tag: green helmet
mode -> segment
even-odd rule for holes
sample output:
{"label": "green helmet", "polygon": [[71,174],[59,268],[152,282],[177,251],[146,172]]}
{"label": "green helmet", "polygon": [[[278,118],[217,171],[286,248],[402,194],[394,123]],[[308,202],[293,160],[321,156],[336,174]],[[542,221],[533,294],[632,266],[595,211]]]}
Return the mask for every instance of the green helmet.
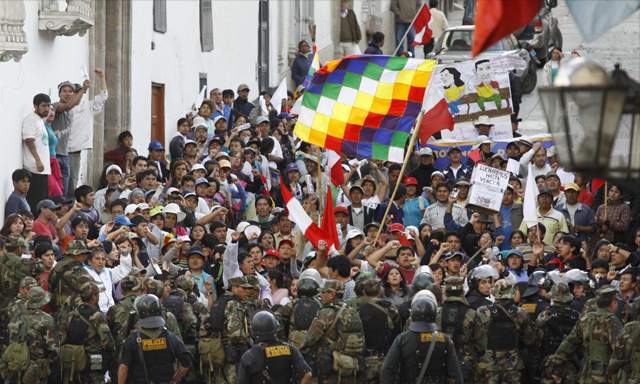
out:
{"label": "green helmet", "polygon": [[6,241],[5,242],[5,246],[9,252],[13,252],[18,250],[20,249],[24,249],[22,250],[28,249],[28,244],[26,240],[22,236],[18,235],[9,235]]}
{"label": "green helmet", "polygon": [[515,291],[514,284],[510,281],[506,279],[499,279],[494,285],[491,290],[492,295],[498,300],[502,299],[507,300],[513,299]]}
{"label": "green helmet", "polygon": [[178,288],[183,290],[188,293],[192,291],[193,289],[194,281],[188,278],[184,275],[179,275],[175,280],[175,286]]}
{"label": "green helmet", "polygon": [[555,302],[562,303],[569,303],[573,300],[573,296],[570,292],[569,287],[566,283],[562,282],[558,282],[552,286],[550,294],[551,299]]}
{"label": "green helmet", "polygon": [[91,251],[87,246],[85,242],[80,240],[75,240],[70,242],[67,248],[66,254],[69,255],[74,255],[89,254],[92,252]]}
{"label": "green helmet", "polygon": [[94,295],[99,294],[100,290],[98,286],[98,285],[93,282],[87,282],[79,286],[80,295],[79,293],[79,295],[82,301],[87,302],[91,299]]}
{"label": "green helmet", "polygon": [[37,286],[31,288],[27,294],[27,304],[28,308],[37,309],[42,307],[50,302],[50,294],[41,287]]}
{"label": "green helmet", "polygon": [[38,283],[36,279],[30,276],[25,276],[20,282],[19,287],[20,289],[25,288],[31,289],[30,288],[38,286]]}
{"label": "green helmet", "polygon": [[137,325],[143,328],[159,328],[165,326],[165,321],[163,317],[160,302],[157,296],[150,294],[145,294],[137,298],[134,303],[134,306],[139,318]]}

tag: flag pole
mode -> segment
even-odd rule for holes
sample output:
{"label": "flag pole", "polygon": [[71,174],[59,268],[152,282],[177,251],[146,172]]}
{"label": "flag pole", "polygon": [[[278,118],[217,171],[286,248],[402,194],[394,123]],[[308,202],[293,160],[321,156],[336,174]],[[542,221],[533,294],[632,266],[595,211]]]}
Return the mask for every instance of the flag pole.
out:
{"label": "flag pole", "polygon": [[401,169],[393,191],[381,221],[374,242],[375,245],[379,237],[385,224],[387,217],[396,195],[399,186],[402,182],[403,176],[412,154],[419,133],[422,120],[424,115],[424,111],[422,109],[416,120],[415,127],[409,143]]}
{"label": "flag pole", "polygon": [[[317,190],[319,201],[319,212],[323,212],[323,201],[322,197],[323,193],[322,180],[321,155],[321,151],[320,147],[316,147],[317,165]],[[318,222],[319,220],[318,226],[321,222],[321,217],[322,216],[318,215]]]}
{"label": "flag pole", "polygon": [[406,31],[402,38],[398,44],[394,52],[393,56],[395,56],[398,54],[398,50],[402,47],[404,41],[408,35],[408,34],[412,27],[413,29],[413,25],[423,7],[427,6],[424,2],[421,7],[418,10],[412,21]]}

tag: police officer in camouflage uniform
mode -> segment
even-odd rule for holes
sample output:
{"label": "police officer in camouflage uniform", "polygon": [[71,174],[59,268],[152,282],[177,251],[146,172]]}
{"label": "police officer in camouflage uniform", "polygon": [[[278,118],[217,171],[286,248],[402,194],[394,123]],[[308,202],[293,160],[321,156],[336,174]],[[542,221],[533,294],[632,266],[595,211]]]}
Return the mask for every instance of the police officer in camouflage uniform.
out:
{"label": "police officer in camouflage uniform", "polygon": [[251,346],[251,331],[250,324],[254,314],[262,310],[268,309],[267,303],[259,297],[260,286],[256,276],[248,275],[243,277],[240,287],[244,290],[246,294],[244,298],[240,300],[232,300],[227,303],[225,310],[224,329],[223,338],[226,362],[224,368],[224,373],[229,383],[236,382],[236,365],[242,356]]}
{"label": "police officer in camouflage uniform", "polygon": [[527,313],[514,303],[515,288],[513,282],[507,279],[499,279],[492,288],[492,295],[496,298],[496,303],[478,308],[474,328],[474,337],[479,358],[476,369],[474,382],[495,384],[500,383],[522,383],[523,362],[519,350],[523,343],[528,346],[535,342],[535,331],[532,323]]}
{"label": "police officer in camouflage uniform", "polygon": [[315,360],[318,380],[319,384],[348,383],[354,383],[356,378],[359,365],[358,359],[362,354],[364,346],[364,338],[362,322],[356,310],[342,301],[342,295],[344,291],[344,285],[338,280],[326,280],[320,291],[322,305],[305,336],[301,350],[306,354],[311,354],[315,352]]}
{"label": "police officer in camouflage uniform", "polygon": [[446,297],[437,317],[437,322],[439,330],[449,335],[452,339],[456,348],[457,355],[460,362],[465,383],[472,383],[473,373],[473,367],[475,363],[475,354],[473,348],[473,327],[476,315],[476,311],[470,307],[464,296],[464,278],[456,276],[449,276],[444,281],[444,286]]}
{"label": "police officer in camouflage uniform", "polygon": [[238,366],[237,383],[242,384],[283,383],[299,382],[303,384],[311,384],[311,369],[305,361],[298,349],[291,344],[278,341],[276,335],[278,323],[274,315],[267,311],[260,311],[254,315],[251,324],[251,331],[255,344],[246,352],[242,356]]}
{"label": "police officer in camouflage uniform", "polygon": [[547,360],[545,369],[549,369],[554,380],[559,381],[568,361],[572,360],[574,355],[581,351],[584,357],[581,366],[581,370],[579,374],[579,382],[583,384],[608,383],[607,370],[616,340],[622,331],[622,325],[620,321],[614,314],[617,310],[616,288],[604,286],[598,290],[596,299],[597,309],[587,312],[580,318],[571,332],[562,342],[554,354],[550,356]]}
{"label": "police officer in camouflage uniform", "polygon": [[386,384],[401,383],[434,384],[463,383],[462,374],[454,343],[448,335],[437,331],[436,319],[437,313],[437,304],[431,292],[424,290],[417,293],[414,297],[411,304],[411,322],[409,329],[396,337],[385,358],[382,370],[380,383]]}
{"label": "police officer in camouflage uniform", "polygon": [[93,280],[83,266],[86,261],[87,255],[91,254],[91,250],[87,247],[85,242],[80,240],[74,240],[69,243],[68,247],[63,259],[57,263],[50,273],[49,278],[49,290],[53,295],[53,306],[56,311],[56,321],[64,324],[69,311],[81,302],[79,297],[80,287],[83,283],[93,281]]}
{"label": "police officer in camouflage uniform", "polygon": [[[140,286],[136,288],[144,293],[153,295],[158,298],[162,298],[164,295],[164,282],[150,278],[144,278],[141,282]],[[169,311],[167,309],[161,302],[160,306],[166,323],[166,327],[168,330],[182,341],[182,336],[180,326],[177,319],[175,315]]]}
{"label": "police officer in camouflage uniform", "polygon": [[[551,296],[552,304],[539,315],[536,321],[536,327],[538,335],[537,339],[539,343],[540,356],[534,358],[542,364],[550,355],[554,353],[560,344],[571,331],[581,315],[574,309],[570,305],[573,300],[573,295],[570,293],[568,285],[564,282],[558,282],[551,287]],[[577,383],[577,369],[574,363],[580,363],[574,360],[564,365],[564,371],[562,377],[564,383]],[[549,373],[542,377],[542,382],[546,384],[552,384],[553,380]]]}
{"label": "police officer in camouflage uniform", "polygon": [[614,351],[609,363],[609,377],[616,383],[640,383],[640,321],[636,320],[625,324],[623,329],[618,338],[614,347]]}
{"label": "police officer in camouflage uniform", "polygon": [[35,384],[46,383],[51,371],[50,363],[57,355],[54,333],[55,327],[53,317],[40,309],[50,301],[50,294],[38,286],[30,289],[26,298],[26,305],[21,307],[21,311],[15,314],[8,326],[10,343],[0,359],[0,371],[5,383]]}
{"label": "police officer in camouflage uniform", "polygon": [[[135,325],[136,319],[134,304],[136,297],[136,288],[139,288],[139,279],[134,275],[130,274],[121,279],[120,286],[122,291],[123,297],[120,301],[110,308],[107,312],[107,319],[109,327],[114,338],[117,353],[119,353],[121,347]],[[111,375],[115,378],[117,376]]]}
{"label": "police officer in camouflage uniform", "polygon": [[400,319],[396,308],[390,303],[380,298],[382,290],[381,281],[377,278],[369,277],[360,282],[362,294],[361,300],[357,301],[357,309],[363,324],[365,340],[365,345],[363,366],[359,375],[359,382],[366,383],[378,383],[380,373],[385,356],[395,338],[400,332]]}
{"label": "police officer in camouflage uniform", "polygon": [[13,318],[14,314],[18,313],[26,308],[27,298],[28,293],[31,288],[39,286],[37,280],[30,276],[28,276],[23,278],[20,282],[19,286],[19,290],[16,298],[7,307],[7,313],[9,319]]}
{"label": "police officer in camouflage uniform", "polygon": [[118,383],[146,384],[151,383],[168,383],[175,384],[180,382],[192,365],[192,361],[181,340],[164,327],[165,321],[159,300],[154,294],[145,294],[136,299],[135,306],[138,317],[136,328],[126,340],[122,347],[118,376]]}
{"label": "police officer in camouflage uniform", "polygon": [[[82,303],[70,312],[66,326],[66,338],[62,342],[60,353],[64,383],[103,383],[106,370],[112,365],[115,359],[115,345],[107,323],[106,316],[99,310],[98,303],[100,290],[98,286],[91,281],[82,285],[80,295]],[[84,356],[84,361],[78,361],[78,356]]]}

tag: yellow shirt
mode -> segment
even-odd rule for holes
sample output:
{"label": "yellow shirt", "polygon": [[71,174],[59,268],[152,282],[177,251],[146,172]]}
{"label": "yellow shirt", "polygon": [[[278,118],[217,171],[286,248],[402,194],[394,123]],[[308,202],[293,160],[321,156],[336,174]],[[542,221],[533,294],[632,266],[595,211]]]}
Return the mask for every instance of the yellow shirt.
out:
{"label": "yellow shirt", "polygon": [[495,94],[497,93],[491,85],[492,84],[481,83],[477,85],[476,89],[477,95],[485,98],[489,98],[491,97]]}
{"label": "yellow shirt", "polygon": [[445,89],[444,93],[446,101],[449,102],[455,101],[461,98],[463,94],[464,90],[464,85],[460,85],[462,86],[453,86]]}

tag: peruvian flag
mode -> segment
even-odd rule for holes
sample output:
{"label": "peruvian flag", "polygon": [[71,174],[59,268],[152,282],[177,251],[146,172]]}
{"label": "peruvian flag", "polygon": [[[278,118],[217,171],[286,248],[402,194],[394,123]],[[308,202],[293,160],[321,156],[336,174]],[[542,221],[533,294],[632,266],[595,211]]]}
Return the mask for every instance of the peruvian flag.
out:
{"label": "peruvian flag", "polygon": [[340,244],[338,235],[337,230],[337,226],[335,220],[334,211],[331,188],[327,186],[327,192],[326,197],[325,208],[321,224],[321,230],[326,234],[327,238],[327,244],[329,251],[333,247],[336,251],[340,248]]}
{"label": "peruvian flag", "polygon": [[472,56],[475,57],[486,49],[494,44],[504,37],[526,25],[537,15],[543,5],[542,0],[478,0],[476,5],[475,26],[473,37]]}
{"label": "peruvian flag", "polygon": [[290,191],[281,178],[280,182],[281,192],[288,214],[289,219],[295,223],[299,227],[305,238],[309,240],[316,249],[320,240],[326,240],[328,243],[332,240],[329,240],[327,234],[316,225],[304,210],[301,204],[297,199],[293,197]]}
{"label": "peruvian flag", "polygon": [[344,172],[342,166],[342,160],[339,154],[332,150],[328,150],[326,151],[328,162],[328,167],[330,171],[330,178],[332,183],[337,187],[341,186],[344,182]]}
{"label": "peruvian flag", "polygon": [[415,38],[414,39],[413,45],[427,45],[432,38],[432,30],[428,26],[431,19],[431,14],[427,4],[423,4],[418,13],[414,21]]}
{"label": "peruvian flag", "polygon": [[421,145],[426,145],[429,138],[436,133],[446,129],[453,130],[454,126],[454,121],[447,104],[444,98],[441,98],[437,103],[427,110],[421,122],[419,134],[419,140]]}

